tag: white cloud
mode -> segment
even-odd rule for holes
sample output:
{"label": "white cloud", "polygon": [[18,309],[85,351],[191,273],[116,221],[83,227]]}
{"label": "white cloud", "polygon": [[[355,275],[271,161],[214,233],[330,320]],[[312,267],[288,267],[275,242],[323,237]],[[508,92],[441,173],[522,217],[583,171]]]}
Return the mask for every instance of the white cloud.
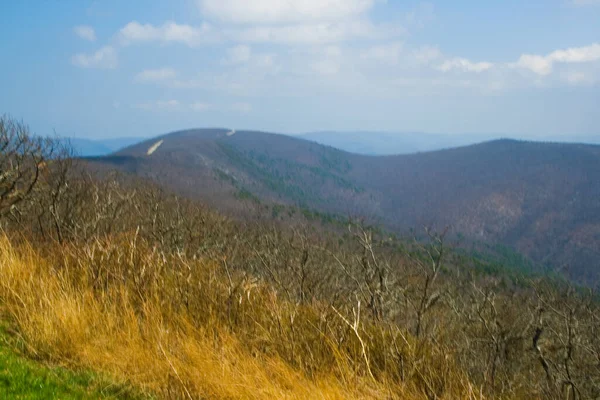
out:
{"label": "white cloud", "polygon": [[176,78],[177,74],[175,70],[171,68],[163,68],[157,69],[145,70],[137,74],[135,78],[136,82],[146,83],[151,82],[163,82],[171,80]]}
{"label": "white cloud", "polygon": [[367,20],[349,20],[334,22],[322,22],[273,26],[265,25],[258,25],[245,27],[233,27],[229,26],[214,28],[205,23],[199,26],[194,26],[167,21],[162,25],[143,24],[133,21],[124,26],[119,32],[118,37],[122,45],[147,42],[172,43],[182,43],[192,47],[215,42],[231,41],[243,44],[254,43],[270,43],[287,45],[302,44],[323,44],[341,42],[357,38],[375,40],[398,36],[405,33],[404,29],[396,25],[375,25]]}
{"label": "white cloud", "polygon": [[198,27],[182,24],[178,24],[172,21],[168,21],[160,26],[155,26],[151,24],[141,24],[136,21],[132,21],[122,28],[119,33],[119,37],[122,44],[125,45],[141,42],[183,43],[191,47],[214,40],[212,33],[212,28],[207,24],[203,24]]}
{"label": "white cloud", "polygon": [[91,41],[95,41],[96,39],[96,35],[94,30],[91,26],[87,26],[81,25],[82,26],[78,26],[74,27],[74,33],[79,37],[84,40]]}
{"label": "white cloud", "polygon": [[205,15],[224,21],[236,23],[265,23],[270,24],[324,21],[333,21],[353,18],[365,13],[373,7],[376,0],[253,0],[198,0],[199,7]]}
{"label": "white cloud", "polygon": [[600,60],[600,44],[595,43],[589,46],[575,48],[571,48],[564,50],[558,50],[551,53],[547,58],[554,62],[573,63],[578,63],[595,61]]}
{"label": "white cloud", "polygon": [[545,57],[536,55],[523,54],[514,66],[525,69],[527,69],[539,75],[545,76],[550,74],[552,71],[552,61]]}
{"label": "white cloud", "polygon": [[337,43],[359,38],[372,40],[383,39],[404,34],[404,29],[397,26],[374,25],[370,22],[365,20],[354,20],[350,21],[328,22],[305,24],[298,24],[279,26],[258,26],[240,29],[228,30],[228,37],[239,42],[256,43],[269,43],[289,45],[308,44],[320,44]]}
{"label": "white cloud", "polygon": [[297,24],[276,26],[260,25],[245,27],[212,27],[205,23],[197,27],[169,21],[160,26],[155,26],[151,24],[141,24],[136,21],[130,22],[119,31],[118,36],[120,43],[125,46],[137,43],[144,43],[157,42],[165,44],[170,43],[182,43],[191,47],[195,47],[203,44],[219,42],[235,42],[245,45],[252,43],[268,43],[286,45],[319,45],[343,42],[355,39],[381,40],[399,36],[405,33],[404,29],[396,25],[376,25],[366,20],[350,20],[352,21],[328,22],[322,22],[306,24]]}
{"label": "white cloud", "polygon": [[[247,86],[251,86],[253,82],[261,81],[267,75],[273,75],[278,73],[282,66],[276,61],[277,55],[270,53],[254,53],[250,46],[240,45],[227,49],[222,64],[227,67],[231,67],[235,68],[226,72],[219,79],[229,81],[226,86],[231,88],[238,86],[242,87]],[[213,85],[217,79],[213,79]],[[237,79],[239,83],[233,82]]]}
{"label": "white cloud", "polygon": [[471,79],[454,79],[445,77],[439,78],[435,78],[429,77],[425,78],[421,77],[412,77],[408,78],[400,78],[394,79],[391,83],[396,86],[407,87],[411,87],[419,89],[442,88],[473,88],[478,86],[478,82]]}
{"label": "white cloud", "polygon": [[554,63],[583,63],[596,61],[600,60],[600,44],[596,43],[588,46],[572,48],[561,50],[557,50],[545,56],[526,54],[522,55],[517,62],[510,65],[512,67],[527,69],[539,75],[545,76],[551,74]]}
{"label": "white cloud", "polygon": [[139,109],[151,111],[158,110],[175,110],[180,108],[180,102],[172,99],[173,100],[160,100],[153,102],[142,103],[134,105],[133,107]]}
{"label": "white cloud", "polygon": [[252,55],[252,50],[249,46],[245,45],[239,45],[228,49],[227,54],[227,58],[224,63],[231,64],[239,64],[244,63],[249,61]]}
{"label": "white cloud", "polygon": [[117,53],[113,47],[109,46],[104,46],[96,52],[92,54],[88,54],[80,53],[73,56],[71,60],[74,65],[84,68],[90,68],[113,69],[117,67],[118,63],[118,58]]}
{"label": "white cloud", "polygon": [[489,62],[473,62],[467,59],[463,58],[453,58],[442,63],[438,68],[441,72],[447,72],[453,70],[458,70],[466,72],[471,72],[480,73],[491,69],[494,65]]}
{"label": "white cloud", "polygon": [[[201,8],[211,10],[210,15],[217,15],[222,11],[227,17],[224,22],[218,22],[213,26],[205,22],[197,26],[167,21],[161,25],[143,24],[137,21],[132,21],[120,29],[117,37],[122,45],[144,42],[175,43],[182,43],[192,47],[210,43],[234,42],[243,45],[254,43],[270,43],[286,45],[307,44],[324,44],[348,41],[356,38],[373,40],[386,39],[404,34],[406,30],[397,24],[375,24],[362,12],[368,10],[376,2],[381,2],[386,0],[305,0],[301,1],[281,0],[201,0]],[[238,18],[237,13],[252,24],[234,24]],[[230,12],[230,8],[236,11]]]}

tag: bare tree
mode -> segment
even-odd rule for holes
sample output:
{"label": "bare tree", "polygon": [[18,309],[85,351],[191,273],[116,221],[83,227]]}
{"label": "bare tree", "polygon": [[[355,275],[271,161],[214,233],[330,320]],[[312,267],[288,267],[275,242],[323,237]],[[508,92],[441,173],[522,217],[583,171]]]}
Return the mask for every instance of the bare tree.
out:
{"label": "bare tree", "polygon": [[437,304],[441,297],[441,292],[436,289],[436,282],[442,269],[447,250],[445,239],[449,228],[447,227],[440,234],[426,227],[425,231],[429,239],[429,243],[423,244],[415,239],[415,245],[419,251],[412,259],[418,269],[423,281],[418,289],[416,298],[407,297],[416,314],[415,328],[414,333],[416,337],[420,337],[423,332],[424,319],[427,313]]}
{"label": "bare tree", "polygon": [[51,160],[56,150],[54,140],[31,136],[28,127],[22,123],[4,115],[0,119],[0,217],[14,211],[16,206],[29,196],[40,179],[41,174],[47,167],[47,162]]}

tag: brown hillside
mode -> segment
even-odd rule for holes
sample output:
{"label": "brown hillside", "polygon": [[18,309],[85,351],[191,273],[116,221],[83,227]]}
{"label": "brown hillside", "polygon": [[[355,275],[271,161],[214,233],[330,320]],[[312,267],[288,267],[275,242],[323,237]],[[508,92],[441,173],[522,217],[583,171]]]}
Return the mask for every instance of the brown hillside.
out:
{"label": "brown hillside", "polygon": [[[130,147],[108,157],[93,159],[94,163],[114,166],[153,179],[184,194],[201,198],[225,208],[232,204],[234,196],[242,191],[269,202],[280,202],[345,214],[366,216],[398,231],[425,225],[451,225],[455,232],[477,241],[507,245],[539,262],[555,267],[566,267],[575,279],[590,282],[598,278],[597,261],[600,254],[600,146],[573,144],[538,143],[500,140],[454,149],[409,155],[373,157],[352,154],[314,143],[281,135],[258,132],[240,131],[233,133],[225,129],[205,129],[172,133]],[[149,148],[163,141],[149,156]]]}

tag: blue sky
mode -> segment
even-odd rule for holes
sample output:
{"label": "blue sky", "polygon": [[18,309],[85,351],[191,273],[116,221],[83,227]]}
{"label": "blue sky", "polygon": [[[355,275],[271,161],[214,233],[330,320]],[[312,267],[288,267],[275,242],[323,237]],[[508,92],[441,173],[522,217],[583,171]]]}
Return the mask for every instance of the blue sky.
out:
{"label": "blue sky", "polygon": [[600,134],[600,0],[409,1],[383,0],[173,0],[31,1],[6,1],[1,5],[0,46],[4,58],[0,66],[0,112],[25,120],[36,133],[95,138],[126,136],[150,136],[183,128],[198,127],[245,128],[290,133],[318,130],[370,130],[492,134],[528,138],[565,138]]}

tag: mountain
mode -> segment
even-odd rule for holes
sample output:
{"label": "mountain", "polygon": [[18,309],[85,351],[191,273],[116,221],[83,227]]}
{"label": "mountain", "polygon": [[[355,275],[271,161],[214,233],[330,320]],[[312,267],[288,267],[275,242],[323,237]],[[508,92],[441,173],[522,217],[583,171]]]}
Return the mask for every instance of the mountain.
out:
{"label": "mountain", "polygon": [[134,137],[125,138],[103,139],[96,140],[90,139],[70,137],[61,139],[72,147],[76,154],[83,157],[107,155],[123,148],[144,140],[144,138]]}
{"label": "mountain", "polygon": [[362,131],[350,132],[321,131],[323,132],[313,132],[297,135],[296,137],[336,148],[353,153],[368,155],[396,155],[438,150],[477,143],[491,139],[491,136],[477,135],[461,135],[435,134],[419,132],[401,132],[397,133],[391,132]]}
{"label": "mountain", "polygon": [[[396,155],[439,150],[469,145],[489,141],[498,137],[498,135],[484,134],[437,134],[418,132],[387,132],[365,131],[347,132],[323,131],[301,134],[296,137],[333,147],[353,153],[369,155]],[[600,144],[600,136],[580,136],[556,137],[550,139],[556,142],[572,142],[594,144]]]}
{"label": "mountain", "polygon": [[565,267],[577,280],[591,282],[599,277],[600,243],[600,146],[577,144],[545,143],[499,140],[452,149],[406,155],[386,156],[368,156],[349,153],[302,139],[269,133],[220,129],[203,129],[172,133],[128,147],[110,156],[88,159],[92,165],[117,168],[153,179],[185,195],[199,197],[218,206],[226,207],[242,194],[265,202],[291,204],[342,214],[365,217],[398,232],[406,232],[411,228],[434,225],[440,228],[448,225],[471,241],[505,245],[524,254],[536,262],[555,267]]}

